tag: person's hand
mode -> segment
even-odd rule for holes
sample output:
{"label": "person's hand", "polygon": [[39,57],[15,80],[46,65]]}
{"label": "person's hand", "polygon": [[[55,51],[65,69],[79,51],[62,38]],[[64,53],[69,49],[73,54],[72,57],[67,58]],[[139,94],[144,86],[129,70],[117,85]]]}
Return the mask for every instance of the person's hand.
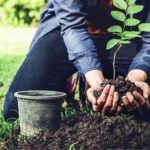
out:
{"label": "person's hand", "polygon": [[121,108],[119,107],[118,106],[118,94],[115,90],[114,86],[106,85],[106,86],[103,90],[100,97],[97,100],[96,97],[94,95],[94,91],[100,91],[101,89],[100,84],[104,81],[104,77],[102,72],[98,70],[94,70],[87,72],[85,75],[87,81],[90,86],[90,87],[87,91],[87,95],[88,99],[91,103],[94,111],[100,112],[103,115],[105,115],[109,113],[113,113],[117,111],[119,112],[117,113],[121,112]]}
{"label": "person's hand", "polygon": [[145,72],[140,70],[132,70],[134,71],[130,71],[127,77],[130,81],[134,82],[136,85],[137,86],[141,88],[143,92],[143,96],[139,93],[137,91],[133,91],[131,94],[130,92],[126,93],[126,97],[125,95],[122,99],[125,106],[128,112],[135,110],[136,110],[140,113],[142,113],[142,109],[143,107],[149,109],[150,109],[150,104],[148,99],[150,95],[150,89],[149,85],[144,81],[147,79],[147,76]]}
{"label": "person's hand", "polygon": [[95,92],[93,91],[100,91],[101,87],[100,89],[100,84],[104,81],[104,77],[102,71],[98,70],[92,70],[90,71],[86,73],[85,72],[85,76],[86,80],[90,87],[87,91],[87,96],[92,105],[94,111],[97,111],[98,109],[97,105],[97,101],[96,98],[95,98],[93,93]]}
{"label": "person's hand", "polygon": [[150,109],[150,103],[148,99],[150,95],[150,90],[149,86],[146,82],[140,81],[131,81],[134,82],[136,85],[137,86],[141,88],[143,92],[143,96],[139,93],[137,91],[133,91],[131,94],[130,92],[126,93],[126,97],[125,95],[122,99],[125,106],[127,110],[127,111],[132,112],[130,111],[136,110],[140,113],[142,113],[142,108]]}
{"label": "person's hand", "polygon": [[101,94],[99,98],[97,100],[96,97],[94,95],[94,91],[96,91],[98,90],[92,87],[87,90],[87,95],[88,99],[92,104],[93,110],[97,112],[100,112],[101,115],[111,114],[115,114],[116,112],[120,113],[122,108],[118,107],[118,97],[119,97],[117,92],[115,92],[115,89],[113,85],[111,87],[108,83],[108,85],[106,85]]}

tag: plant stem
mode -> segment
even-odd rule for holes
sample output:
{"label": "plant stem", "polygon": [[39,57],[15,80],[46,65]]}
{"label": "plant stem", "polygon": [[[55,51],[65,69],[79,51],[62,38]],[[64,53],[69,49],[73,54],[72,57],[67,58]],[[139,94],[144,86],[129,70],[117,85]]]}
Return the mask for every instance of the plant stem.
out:
{"label": "plant stem", "polygon": [[[113,83],[115,80],[116,74],[116,70],[115,66],[116,62],[116,57],[118,52],[122,46],[123,45],[119,43],[118,46],[118,47],[115,52],[114,54],[113,63]],[[127,18],[127,8],[125,11],[125,17],[126,17],[123,23],[123,25],[122,34],[124,32],[126,27],[125,22],[125,21]],[[121,34],[121,39],[122,41],[123,37]]]}
{"label": "plant stem", "polygon": [[122,46],[123,45],[119,44],[117,49],[115,53],[114,52],[113,65],[113,83],[115,80],[116,74],[116,70],[115,66],[116,62],[116,57],[118,52]]}

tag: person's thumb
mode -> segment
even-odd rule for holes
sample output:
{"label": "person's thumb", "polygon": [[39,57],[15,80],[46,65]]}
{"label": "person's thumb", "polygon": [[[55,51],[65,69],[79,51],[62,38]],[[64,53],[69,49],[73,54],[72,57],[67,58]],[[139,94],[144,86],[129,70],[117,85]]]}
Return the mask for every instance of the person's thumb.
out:
{"label": "person's thumb", "polygon": [[146,99],[148,99],[150,94],[150,88],[148,84],[144,82],[135,82],[136,86],[140,87],[142,89],[143,93],[143,97]]}
{"label": "person's thumb", "polygon": [[150,89],[148,85],[146,85],[143,89],[143,95],[145,99],[148,99],[150,94]]}
{"label": "person's thumb", "polygon": [[87,91],[87,96],[89,101],[94,105],[98,104],[97,103],[97,100],[94,94],[95,91],[96,93],[96,90],[92,88],[89,88]]}

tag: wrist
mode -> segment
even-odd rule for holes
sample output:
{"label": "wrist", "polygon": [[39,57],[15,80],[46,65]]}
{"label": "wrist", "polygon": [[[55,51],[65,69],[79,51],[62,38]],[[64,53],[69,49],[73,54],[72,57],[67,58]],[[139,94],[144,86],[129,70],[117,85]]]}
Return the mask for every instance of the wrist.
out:
{"label": "wrist", "polygon": [[142,71],[143,70],[139,70],[135,69],[137,70],[132,70],[128,73],[127,78],[132,81],[140,81],[145,82],[147,80],[147,76],[146,72]]}
{"label": "wrist", "polygon": [[93,87],[99,87],[100,84],[104,81],[104,77],[102,71],[98,70],[93,70],[89,71],[85,73],[85,77],[89,85]]}

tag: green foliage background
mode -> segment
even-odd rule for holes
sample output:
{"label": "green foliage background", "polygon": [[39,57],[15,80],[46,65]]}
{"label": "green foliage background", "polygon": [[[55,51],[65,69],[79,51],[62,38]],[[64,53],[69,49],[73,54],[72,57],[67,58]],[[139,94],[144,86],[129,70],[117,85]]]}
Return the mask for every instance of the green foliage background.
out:
{"label": "green foliage background", "polygon": [[40,14],[45,5],[48,1],[49,0],[0,0],[0,25],[5,25],[22,26],[33,26],[37,25],[38,21],[40,17]]}

